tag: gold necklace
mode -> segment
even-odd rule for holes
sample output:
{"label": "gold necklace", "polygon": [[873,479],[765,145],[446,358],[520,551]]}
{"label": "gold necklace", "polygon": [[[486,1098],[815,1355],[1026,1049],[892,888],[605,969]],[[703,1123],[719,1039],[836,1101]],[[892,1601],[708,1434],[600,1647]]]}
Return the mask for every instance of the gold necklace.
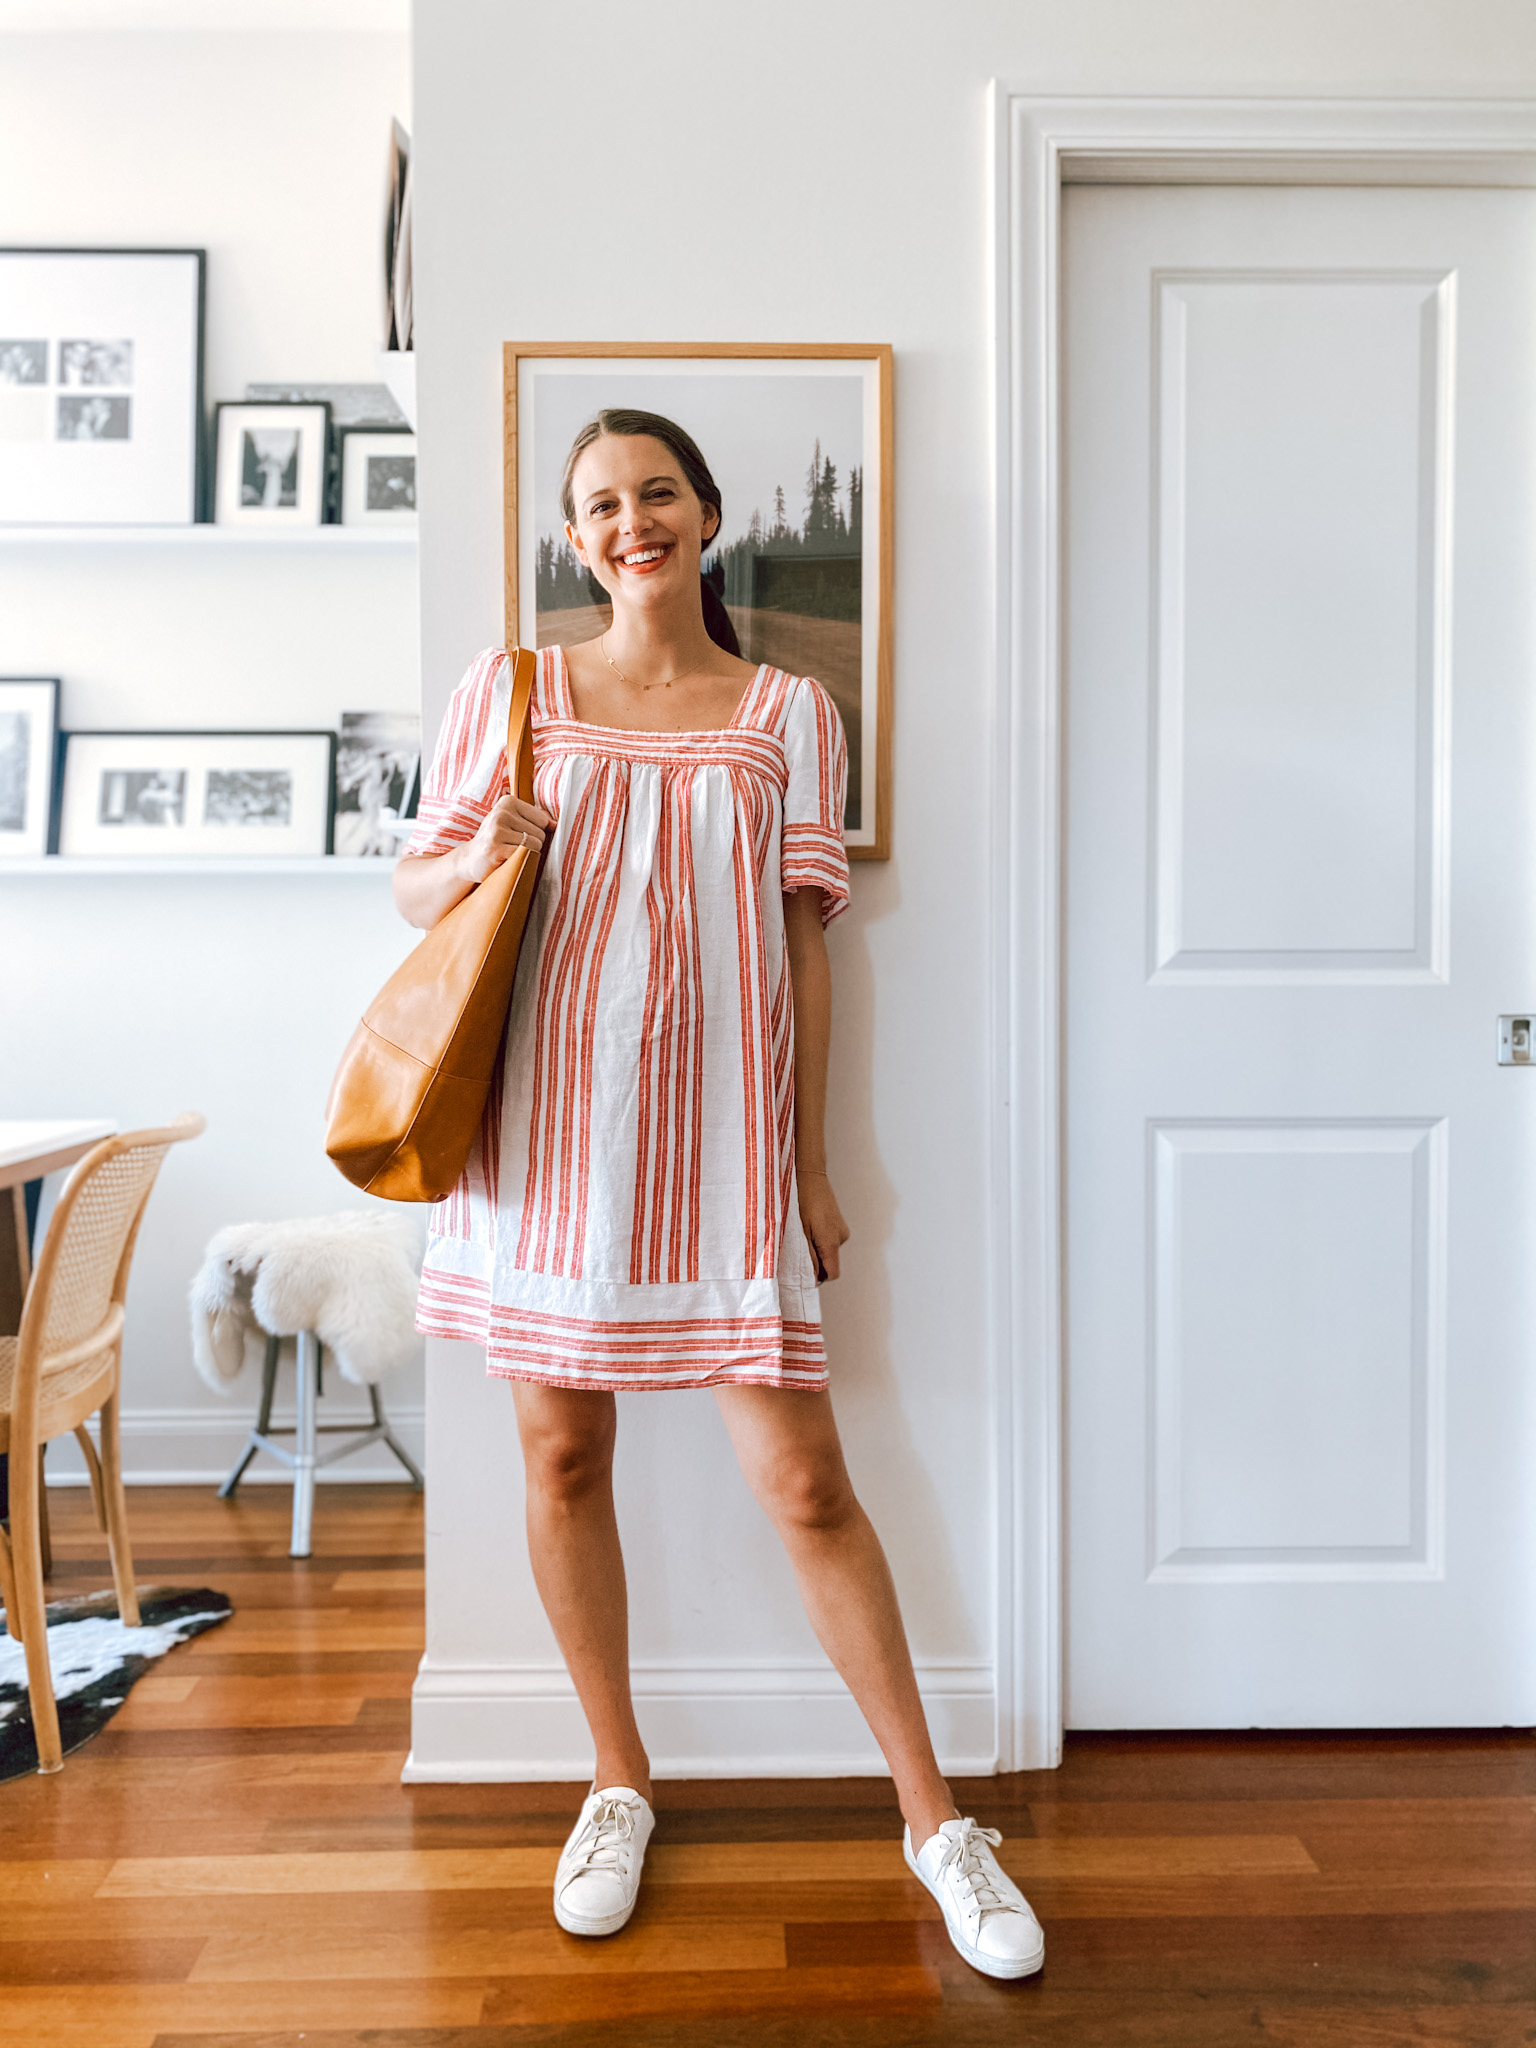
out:
{"label": "gold necklace", "polygon": [[627,687],[639,687],[642,691],[663,687],[671,687],[673,683],[692,673],[692,669],[683,671],[659,683],[633,683],[608,654],[606,648],[606,633],[600,636],[600,649],[606,662],[620,678]]}

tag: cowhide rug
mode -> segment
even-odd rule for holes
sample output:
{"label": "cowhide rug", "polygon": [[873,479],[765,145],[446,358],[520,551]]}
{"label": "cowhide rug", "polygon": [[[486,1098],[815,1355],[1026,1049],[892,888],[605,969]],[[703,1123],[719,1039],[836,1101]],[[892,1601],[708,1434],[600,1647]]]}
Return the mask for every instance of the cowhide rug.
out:
{"label": "cowhide rug", "polygon": [[[115,1592],[104,1592],[47,1605],[49,1655],[65,1756],[80,1748],[105,1726],[152,1663],[178,1644],[219,1624],[234,1611],[225,1595],[205,1589],[140,1586],[141,1626],[129,1629],[119,1621]],[[38,1763],[22,1645],[7,1633],[0,1633],[0,1782],[35,1771]]]}

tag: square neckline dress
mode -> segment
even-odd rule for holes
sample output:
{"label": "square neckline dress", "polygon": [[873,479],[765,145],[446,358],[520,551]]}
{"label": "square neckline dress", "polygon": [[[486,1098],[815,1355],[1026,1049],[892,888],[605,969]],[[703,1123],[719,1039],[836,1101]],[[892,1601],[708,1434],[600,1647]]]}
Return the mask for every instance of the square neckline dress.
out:
{"label": "square neckline dress", "polygon": [[[532,716],[536,800],[555,819],[518,966],[503,1055],[462,1181],[433,1210],[416,1320],[421,1332],[484,1344],[493,1376],[605,1391],[753,1384],[820,1390],[828,1384],[813,1260],[800,1223],[794,1171],[793,1009],[781,896],[805,885],[821,889],[824,924],[847,908],[849,871],[841,833],[848,758],[839,714],[820,684],[761,665],[725,728],[645,734],[577,720],[562,648],[539,652]],[[409,855],[436,855],[468,841],[509,787],[505,750],[511,668],[504,648],[479,656],[454,695],[425,784]]]}

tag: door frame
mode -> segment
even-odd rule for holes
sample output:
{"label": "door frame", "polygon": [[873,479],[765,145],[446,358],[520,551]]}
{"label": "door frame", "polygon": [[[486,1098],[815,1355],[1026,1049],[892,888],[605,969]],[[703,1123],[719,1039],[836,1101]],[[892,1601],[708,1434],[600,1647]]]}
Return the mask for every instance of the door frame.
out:
{"label": "door frame", "polygon": [[995,770],[991,793],[992,1089],[989,1258],[996,1523],[995,1631],[998,1769],[1050,1768],[1061,1761],[1064,1701],[1063,1416],[1066,1366],[1062,1244],[1064,1140],[1061,1092],[1063,897],[1062,796],[1061,203],[1065,183],[1232,183],[1536,187],[1536,101],[1051,97],[994,80],[992,217],[995,554]]}

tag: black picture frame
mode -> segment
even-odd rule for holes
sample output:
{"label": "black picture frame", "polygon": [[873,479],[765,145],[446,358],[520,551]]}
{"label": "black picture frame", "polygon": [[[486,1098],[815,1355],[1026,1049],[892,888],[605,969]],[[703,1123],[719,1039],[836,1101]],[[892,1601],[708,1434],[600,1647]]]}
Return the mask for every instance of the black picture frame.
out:
{"label": "black picture frame", "polygon": [[[203,521],[208,483],[208,454],[205,403],[205,352],[207,276],[207,252],[204,248],[161,245],[112,245],[0,244],[0,342],[12,323],[6,301],[4,272],[7,259],[182,259],[192,264],[194,272],[191,391],[185,397],[189,412],[191,471],[187,481],[186,510],[173,518],[136,519],[108,518],[97,520],[69,515],[14,519],[0,504],[0,522],[47,524],[195,524]],[[62,344],[64,336],[51,334],[45,337],[51,345]],[[64,380],[56,378],[48,381],[57,390]]]}
{"label": "black picture frame", "polygon": [[[24,813],[13,838],[4,813],[7,765],[0,759],[0,875],[7,859],[36,857],[56,851],[58,820],[57,764],[61,678],[33,675],[0,675],[0,714],[24,708],[18,701],[7,702],[7,691],[40,692],[45,726],[39,735],[28,733]],[[30,805],[36,799],[44,806],[41,832],[30,822]],[[0,727],[0,751],[6,740]]]}
{"label": "black picture frame", "polygon": [[[54,844],[50,851],[60,852],[66,819],[67,773],[71,744],[80,741],[122,741],[134,743],[156,740],[171,742],[288,741],[324,741],[326,750],[323,770],[316,764],[316,781],[323,790],[323,857],[333,855],[335,834],[337,733],[331,729],[303,729],[245,728],[235,729],[147,728],[83,729],[57,733],[53,818]],[[160,854],[180,851],[169,846],[159,845],[138,850]],[[200,857],[193,852],[183,857],[194,859]]]}
{"label": "black picture frame", "polygon": [[[335,464],[333,412],[328,400],[288,398],[272,400],[220,400],[213,409],[210,462],[209,517],[216,524],[306,528],[328,523],[332,491],[332,475]],[[309,517],[303,505],[291,509],[304,516],[285,517],[289,508],[278,508],[273,512],[258,510],[222,510],[224,478],[220,464],[226,414],[269,414],[284,411],[321,414],[321,449],[317,479],[314,518]]]}
{"label": "black picture frame", "polygon": [[346,517],[346,471],[348,442],[358,435],[381,439],[387,436],[411,441],[413,457],[418,445],[417,431],[406,422],[396,426],[370,426],[360,422],[333,427],[333,465],[334,476],[331,515],[336,523],[356,527],[360,525],[397,525],[404,527],[417,516],[414,502],[410,513],[390,513],[374,519],[350,520]]}

